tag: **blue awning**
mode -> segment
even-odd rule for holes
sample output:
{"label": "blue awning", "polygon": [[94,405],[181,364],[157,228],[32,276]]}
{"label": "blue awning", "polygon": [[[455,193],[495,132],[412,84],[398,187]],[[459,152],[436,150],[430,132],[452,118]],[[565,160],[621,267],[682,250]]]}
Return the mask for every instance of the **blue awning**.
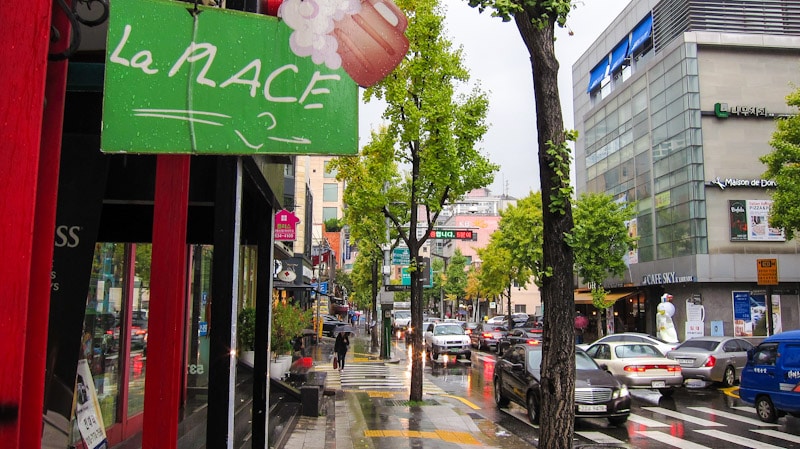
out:
{"label": "blue awning", "polygon": [[606,76],[609,65],[607,56],[603,61],[590,72],[590,77],[589,84],[587,92],[591,92],[598,87],[605,76]]}
{"label": "blue awning", "polygon": [[627,39],[622,42],[613,50],[611,54],[610,73],[614,73],[618,69],[621,67],[625,59],[628,54],[628,41]]}
{"label": "blue awning", "polygon": [[630,48],[628,52],[628,56],[633,54],[644,45],[651,36],[653,23],[652,15],[648,15],[631,33],[631,41]]}

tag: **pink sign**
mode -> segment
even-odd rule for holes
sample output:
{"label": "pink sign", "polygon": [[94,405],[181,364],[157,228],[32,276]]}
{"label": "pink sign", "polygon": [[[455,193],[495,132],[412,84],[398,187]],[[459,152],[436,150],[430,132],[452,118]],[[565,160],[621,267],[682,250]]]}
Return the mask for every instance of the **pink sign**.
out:
{"label": "pink sign", "polygon": [[296,241],[296,225],[300,220],[296,217],[294,213],[286,210],[280,210],[275,217],[275,226],[274,237],[276,241]]}

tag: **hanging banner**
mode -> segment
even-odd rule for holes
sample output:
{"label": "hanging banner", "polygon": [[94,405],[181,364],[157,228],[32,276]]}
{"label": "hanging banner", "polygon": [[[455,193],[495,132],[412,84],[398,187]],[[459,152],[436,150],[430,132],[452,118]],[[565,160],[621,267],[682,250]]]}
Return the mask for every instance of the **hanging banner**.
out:
{"label": "hanging banner", "polygon": [[328,64],[323,57],[336,59],[336,53],[319,56],[289,46],[293,31],[286,22],[275,17],[164,0],[114,0],[109,23],[104,94],[101,150],[110,153],[160,153],[245,155],[252,154],[310,154],[355,155],[358,149],[358,87],[339,62]]}

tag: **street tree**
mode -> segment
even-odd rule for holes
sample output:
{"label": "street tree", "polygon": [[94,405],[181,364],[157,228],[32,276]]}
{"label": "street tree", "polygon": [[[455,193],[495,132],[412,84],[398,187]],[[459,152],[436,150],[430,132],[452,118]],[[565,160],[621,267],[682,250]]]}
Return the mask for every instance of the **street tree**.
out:
{"label": "street tree", "polygon": [[[574,224],[573,231],[568,234],[568,240],[574,251],[575,265],[579,277],[590,285],[594,306],[601,311],[614,304],[606,302],[606,293],[602,284],[608,277],[620,277],[627,267],[624,256],[634,248],[636,239],[629,234],[627,225],[636,213],[634,203],[616,201],[611,195],[603,193],[585,193],[580,196],[573,208]],[[602,335],[602,327],[598,319],[598,335]]]}
{"label": "street tree", "polygon": [[555,56],[554,40],[555,25],[565,26],[568,14],[572,8],[572,0],[468,0],[470,5],[482,11],[491,8],[492,14],[506,21],[514,20],[530,56],[533,78],[543,218],[543,255],[540,281],[544,313],[541,410],[542,416],[539,446],[555,449],[572,447],[574,431],[575,348],[573,335],[562,330],[572,329],[574,312],[573,253],[565,238],[573,226],[571,199],[573,191],[569,179],[571,158],[568,142],[575,139],[575,133],[564,129],[558,85],[558,62]]}
{"label": "street tree", "polygon": [[478,314],[480,307],[480,299],[486,294],[481,290],[480,279],[480,275],[481,267],[471,263],[467,275],[467,280],[465,290],[465,297],[473,307],[473,313],[472,318],[475,322],[480,320]]}
{"label": "street tree", "polygon": [[[487,159],[477,147],[487,129],[485,122],[488,106],[487,95],[474,86],[467,94],[456,94],[456,86],[468,88],[469,74],[461,62],[461,50],[454,50],[451,43],[444,35],[443,13],[438,0],[397,0],[396,4],[408,17],[407,37],[410,44],[408,53],[396,69],[383,80],[364,91],[364,100],[381,99],[387,104],[382,116],[387,122],[385,136],[393,142],[393,160],[408,170],[408,175],[396,183],[386,182],[383,194],[375,197],[384,199],[383,213],[409,249],[411,260],[410,272],[412,328],[420,328],[423,319],[422,288],[420,281],[420,252],[444,205],[458,200],[471,191],[491,184],[498,167]],[[422,341],[420,333],[413,333],[410,401],[422,401]]]}
{"label": "street tree", "polygon": [[458,305],[460,300],[466,298],[467,284],[467,270],[466,272],[467,259],[462,253],[460,249],[456,248],[452,257],[451,257],[445,272],[446,278],[444,285],[444,291],[447,296],[455,299],[454,304],[454,313],[457,317],[459,313]]}
{"label": "street tree", "polygon": [[[793,239],[796,232],[800,227],[800,115],[793,115],[776,121],[776,128],[769,145],[775,150],[759,158],[766,165],[767,169],[763,176],[768,179],[775,180],[777,185],[772,193],[773,202],[769,219],[770,226],[784,229],[787,240]],[[788,105],[795,108],[800,107],[800,88],[791,93],[786,97]]]}
{"label": "street tree", "polygon": [[[369,298],[368,302],[371,307],[371,318],[376,320],[378,290],[382,283],[379,269],[383,262],[383,247],[391,242],[393,237],[391,231],[387,237],[387,228],[383,212],[384,205],[392,201],[397,202],[401,198],[391,198],[385,188],[386,184],[399,183],[401,178],[397,164],[394,159],[393,141],[384,129],[371,133],[370,141],[357,156],[335,158],[328,165],[328,171],[336,173],[337,180],[344,181],[343,202],[346,206],[343,215],[343,221],[349,228],[351,241],[355,243],[359,249],[353,272],[353,288],[357,298]],[[378,332],[371,332],[372,348],[378,347]]]}

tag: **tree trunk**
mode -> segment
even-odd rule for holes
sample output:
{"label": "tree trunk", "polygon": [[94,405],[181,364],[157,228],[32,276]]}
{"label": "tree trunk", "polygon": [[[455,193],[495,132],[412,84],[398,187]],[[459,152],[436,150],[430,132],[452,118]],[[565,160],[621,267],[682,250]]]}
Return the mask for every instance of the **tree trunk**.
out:
{"label": "tree trunk", "polygon": [[[561,189],[569,185],[568,169],[566,175],[559,176],[556,169],[563,168],[563,162],[559,162],[550,149],[560,147],[565,141],[557,77],[559,65],[554,51],[554,19],[540,29],[531,23],[530,17],[542,17],[540,10],[526,9],[524,13],[518,13],[515,18],[518,28],[531,56],[535,98],[538,140],[540,179],[543,207],[543,260],[545,269],[551,269],[552,275],[543,277],[541,290],[544,313],[541,404],[540,408],[541,424],[539,446],[550,449],[572,448],[574,429],[575,345],[573,333],[563,331],[574,327],[573,252],[564,239],[564,234],[572,231],[573,223],[569,194],[564,194]],[[561,199],[562,203],[555,208],[553,198]]]}
{"label": "tree trunk", "polygon": [[365,324],[370,333],[371,341],[371,351],[379,351],[380,346],[379,345],[377,327],[371,329],[371,324],[373,320],[377,320],[377,313],[378,291],[379,286],[378,269],[378,260],[374,258],[372,265],[372,298],[373,298],[370,316]]}

